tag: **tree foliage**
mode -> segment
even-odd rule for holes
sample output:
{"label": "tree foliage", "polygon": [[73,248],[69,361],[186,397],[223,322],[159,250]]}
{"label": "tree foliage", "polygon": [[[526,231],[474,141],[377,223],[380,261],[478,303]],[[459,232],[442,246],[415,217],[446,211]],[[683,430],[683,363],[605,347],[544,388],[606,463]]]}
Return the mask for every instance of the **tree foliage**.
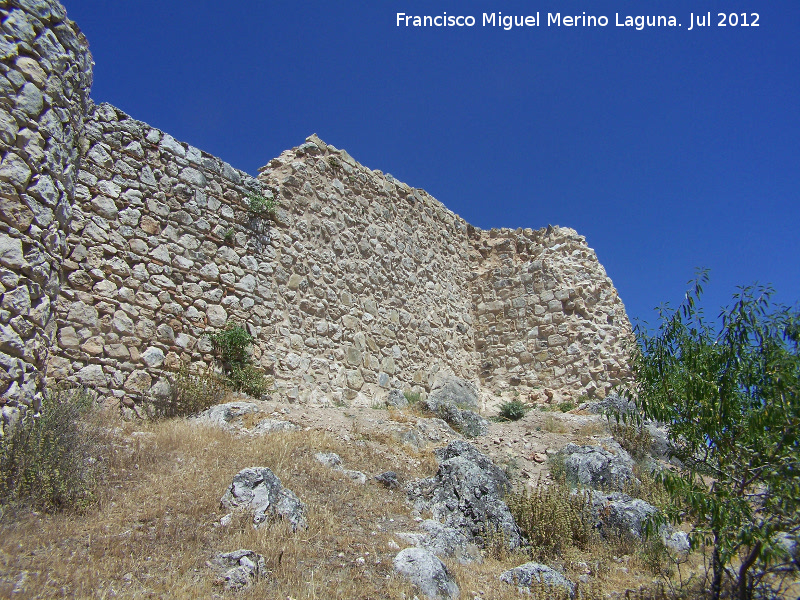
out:
{"label": "tree foliage", "polygon": [[800,528],[800,359],[800,312],[771,302],[772,289],[758,286],[740,288],[731,307],[723,310],[716,321],[707,320],[698,304],[708,275],[702,271],[678,310],[660,309],[661,326],[654,334],[636,327],[637,345],[632,357],[633,385],[628,391],[638,406],[640,417],[666,424],[679,467],[662,471],[660,478],[677,504],[670,517],[677,521],[687,516],[695,526],[691,534],[693,546],[711,549],[711,598],[720,598],[724,585],[730,585],[738,598],[751,598],[759,587],[769,584],[776,571],[791,564],[785,548],[786,534],[796,539]]}

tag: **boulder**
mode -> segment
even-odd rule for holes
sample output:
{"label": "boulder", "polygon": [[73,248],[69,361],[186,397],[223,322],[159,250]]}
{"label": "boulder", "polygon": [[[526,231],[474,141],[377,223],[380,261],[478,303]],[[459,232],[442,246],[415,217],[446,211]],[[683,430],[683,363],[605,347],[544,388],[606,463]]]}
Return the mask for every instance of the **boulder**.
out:
{"label": "boulder", "polygon": [[315,458],[317,461],[326,466],[342,473],[360,484],[366,484],[367,477],[363,472],[355,470],[351,470],[343,468],[341,458],[336,453],[328,452],[326,453],[316,453]]}
{"label": "boulder", "polygon": [[571,443],[566,445],[559,454],[568,478],[576,481],[582,486],[599,486],[620,490],[630,482],[637,482],[632,471],[633,461],[629,454],[613,439],[608,438],[600,441],[603,446],[580,446]]}
{"label": "boulder", "polygon": [[406,548],[397,554],[393,561],[394,569],[409,580],[424,594],[431,599],[457,599],[459,595],[459,589],[453,577],[442,561],[429,551],[422,548]]}
{"label": "boulder", "polygon": [[521,533],[502,497],[510,490],[510,483],[505,473],[493,464],[491,460],[470,444],[462,440],[456,440],[436,452],[440,462],[438,472],[431,478],[415,480],[406,484],[406,492],[416,511],[429,510],[435,520],[453,528],[460,529],[471,542],[484,546],[487,527],[503,535],[509,548],[518,548],[522,543]]}
{"label": "boulder", "polygon": [[489,424],[487,420],[471,410],[459,408],[456,404],[446,400],[442,400],[429,396],[426,400],[422,401],[422,406],[433,413],[438,417],[446,422],[466,437],[472,438],[488,434]]}
{"label": "boulder", "polygon": [[213,406],[193,417],[189,417],[189,422],[200,424],[206,424],[227,429],[233,429],[232,421],[240,418],[247,414],[260,412],[260,408],[257,404],[249,402],[230,402]]}
{"label": "boulder", "polygon": [[398,389],[392,389],[389,393],[386,401],[386,405],[400,409],[407,407],[409,403],[407,399],[402,391]]}
{"label": "boulder", "polygon": [[465,534],[458,529],[446,526],[432,519],[428,519],[419,524],[424,533],[410,532],[402,532],[397,534],[399,538],[416,547],[423,548],[440,557],[447,558],[455,558],[462,564],[468,564],[474,562],[482,562],[483,559],[479,548],[469,540]]}
{"label": "boulder", "polygon": [[636,407],[634,402],[626,398],[615,393],[611,393],[602,400],[596,401],[584,402],[578,406],[578,410],[584,410],[595,414],[622,415],[630,414],[636,412]]}
{"label": "boulder", "polygon": [[247,587],[253,582],[267,573],[265,560],[263,556],[250,550],[241,549],[233,552],[220,553],[208,564],[217,571],[219,580],[227,589],[237,590]]}
{"label": "boulder", "polygon": [[480,404],[477,387],[470,382],[451,374],[437,376],[434,382],[428,398],[437,403],[456,405],[458,408],[476,411],[480,409]]}
{"label": "boulder", "polygon": [[[576,490],[574,494],[587,493],[590,507],[595,526],[603,537],[608,537],[610,533],[626,535],[639,540],[643,539],[645,522],[658,512],[657,508],[643,500],[618,492],[606,493],[594,490],[588,490],[584,492]],[[673,529],[668,523],[660,527],[659,536],[666,547],[671,551],[677,554],[685,554],[689,552],[690,546],[688,535],[684,532]]]}
{"label": "boulder", "polygon": [[305,515],[306,506],[292,491],[283,487],[278,477],[268,467],[252,467],[244,469],[235,475],[231,484],[221,499],[221,506],[230,510],[235,509],[245,510],[253,513],[253,522],[255,527],[261,527],[271,518],[281,518],[288,522],[292,531],[299,529],[305,529],[307,525]]}
{"label": "boulder", "polygon": [[296,431],[301,430],[299,426],[293,423],[276,419],[263,419],[256,424],[252,429],[252,433],[257,435],[281,432]]}
{"label": "boulder", "polygon": [[508,584],[517,586],[521,592],[527,588],[527,592],[532,585],[541,584],[556,588],[561,588],[570,594],[570,598],[575,598],[575,584],[561,574],[557,571],[545,565],[534,562],[530,562],[504,572],[500,575],[499,579]]}

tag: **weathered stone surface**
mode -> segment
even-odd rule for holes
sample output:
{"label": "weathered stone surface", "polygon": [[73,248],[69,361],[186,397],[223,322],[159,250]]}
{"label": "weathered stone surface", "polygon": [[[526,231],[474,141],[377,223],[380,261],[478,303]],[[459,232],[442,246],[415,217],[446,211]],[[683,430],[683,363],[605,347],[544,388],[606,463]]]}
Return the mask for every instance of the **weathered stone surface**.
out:
{"label": "weathered stone surface", "polygon": [[451,374],[446,374],[436,378],[429,395],[429,402],[439,405],[454,405],[459,408],[474,411],[479,411],[480,405],[477,387],[470,382]]}
{"label": "weathered stone surface", "polygon": [[575,593],[575,584],[573,583],[557,571],[545,565],[534,562],[529,562],[502,573],[498,579],[508,584],[517,586],[519,588],[529,588],[535,584],[543,584],[550,587],[561,588],[569,593],[570,597],[574,599]]}
{"label": "weathered stone surface", "polygon": [[101,387],[107,385],[107,378],[100,365],[87,365],[79,370],[76,375],[79,382],[88,387]]}
{"label": "weathered stone surface", "polygon": [[585,486],[600,486],[617,489],[622,489],[626,484],[636,481],[632,471],[633,461],[630,456],[615,440],[609,438],[601,441],[601,446],[580,446],[571,443],[566,445],[560,453],[567,476]]}
{"label": "weathered stone surface", "polygon": [[455,558],[462,564],[466,564],[483,561],[480,549],[470,541],[468,537],[458,529],[446,526],[432,519],[428,519],[419,524],[424,533],[397,533],[400,539],[417,547],[425,549],[442,558]]}
{"label": "weathered stone surface", "polygon": [[404,408],[408,406],[408,401],[403,392],[397,389],[394,389],[389,392],[386,402],[387,406],[391,406],[400,409]]}
{"label": "weathered stone surface", "polygon": [[305,513],[306,507],[291,490],[284,488],[276,475],[268,467],[255,467],[244,469],[235,475],[232,483],[226,491],[221,500],[221,505],[228,509],[242,509],[252,513],[254,526],[261,527],[271,518],[282,518],[287,522],[291,530],[303,529],[307,528]]}
{"label": "weathered stone surface", "polygon": [[218,554],[210,564],[217,572],[218,576],[226,589],[235,590],[246,588],[258,579],[267,575],[266,562],[262,555],[250,550],[241,549],[233,552]]}
{"label": "weathered stone surface", "polygon": [[503,498],[511,487],[508,478],[489,458],[465,441],[455,440],[436,453],[441,463],[435,477],[409,482],[406,486],[407,494],[416,511],[430,511],[434,519],[448,526],[459,529],[478,545],[483,545],[487,526],[504,535],[509,548],[516,548],[523,542],[520,532]]}
{"label": "weathered stone surface", "polygon": [[150,368],[160,367],[164,362],[165,358],[164,352],[159,348],[150,346],[140,356],[143,363]]}
{"label": "weathered stone surface", "polygon": [[459,589],[454,579],[442,561],[431,552],[421,548],[407,548],[396,555],[393,562],[394,569],[408,579],[426,596],[431,599],[455,599],[459,597]]}
{"label": "weathered stone surface", "polygon": [[216,405],[215,405],[190,418],[189,421],[195,423],[212,425],[226,429],[232,429],[232,422],[246,415],[260,412],[260,408],[257,404],[250,402],[230,402]]}

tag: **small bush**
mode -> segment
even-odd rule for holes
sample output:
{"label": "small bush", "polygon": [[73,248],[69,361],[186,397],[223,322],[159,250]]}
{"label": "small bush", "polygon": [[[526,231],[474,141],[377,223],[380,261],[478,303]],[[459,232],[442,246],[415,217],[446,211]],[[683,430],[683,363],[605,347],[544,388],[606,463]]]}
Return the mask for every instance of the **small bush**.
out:
{"label": "small bush", "polygon": [[499,416],[506,420],[515,421],[523,418],[530,409],[531,408],[520,401],[515,399],[501,404],[499,408]]}
{"label": "small bush", "polygon": [[182,364],[173,376],[172,395],[170,402],[163,406],[155,406],[157,416],[169,417],[186,416],[200,412],[221,402],[229,390],[225,380],[213,372],[210,368],[192,371],[188,365]]}
{"label": "small bush", "polygon": [[513,493],[506,497],[506,502],[517,523],[530,543],[534,559],[545,559],[560,555],[571,546],[585,551],[597,534],[592,525],[589,495],[581,492],[573,494],[563,479],[548,486],[539,481],[534,489],[518,493]]}
{"label": "small bush", "polygon": [[255,398],[259,398],[265,394],[272,390],[274,380],[251,364],[246,365],[232,369],[227,378],[227,381],[234,391],[243,392]]}
{"label": "small bush", "polygon": [[420,401],[421,396],[421,392],[404,391],[404,395],[409,404],[415,404]]}
{"label": "small bush", "polygon": [[232,390],[243,392],[258,399],[273,387],[273,380],[253,365],[249,349],[255,339],[240,325],[229,321],[223,331],[208,335],[214,345],[226,375],[226,381]]}
{"label": "small bush", "polygon": [[101,459],[109,435],[101,425],[94,397],[85,389],[66,390],[58,389],[48,394],[42,402],[41,412],[37,415],[31,410],[0,439],[0,502],[4,505],[22,505],[49,512],[70,508],[79,510],[84,508],[95,499],[95,491],[104,463]]}
{"label": "small bush", "polygon": [[576,406],[573,402],[569,401],[565,401],[558,404],[557,408],[563,413],[566,413],[574,409]]}
{"label": "small bush", "polygon": [[274,217],[276,209],[276,205],[274,197],[251,192],[246,198],[248,213],[251,215],[259,217],[266,217],[270,218]]}
{"label": "small bush", "polygon": [[622,421],[618,422],[609,421],[609,427],[612,435],[619,443],[634,459],[638,461],[643,459],[650,455],[653,439],[645,427],[640,424],[627,423]]}

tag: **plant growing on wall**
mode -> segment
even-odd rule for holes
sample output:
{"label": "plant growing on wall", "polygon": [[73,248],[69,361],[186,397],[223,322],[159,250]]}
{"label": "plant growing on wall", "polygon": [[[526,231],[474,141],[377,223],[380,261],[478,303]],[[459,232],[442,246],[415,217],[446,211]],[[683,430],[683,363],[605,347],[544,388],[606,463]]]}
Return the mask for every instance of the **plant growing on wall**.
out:
{"label": "plant growing on wall", "polygon": [[246,200],[248,214],[252,217],[265,218],[274,218],[276,209],[276,203],[274,197],[274,193],[268,190],[268,195],[254,192],[247,195]]}
{"label": "plant growing on wall", "polygon": [[226,376],[226,380],[233,390],[246,393],[256,398],[260,397],[270,389],[272,384],[271,378],[266,377],[264,373],[255,367],[250,351],[254,338],[240,324],[228,322],[222,331],[208,335],[212,342]]}

